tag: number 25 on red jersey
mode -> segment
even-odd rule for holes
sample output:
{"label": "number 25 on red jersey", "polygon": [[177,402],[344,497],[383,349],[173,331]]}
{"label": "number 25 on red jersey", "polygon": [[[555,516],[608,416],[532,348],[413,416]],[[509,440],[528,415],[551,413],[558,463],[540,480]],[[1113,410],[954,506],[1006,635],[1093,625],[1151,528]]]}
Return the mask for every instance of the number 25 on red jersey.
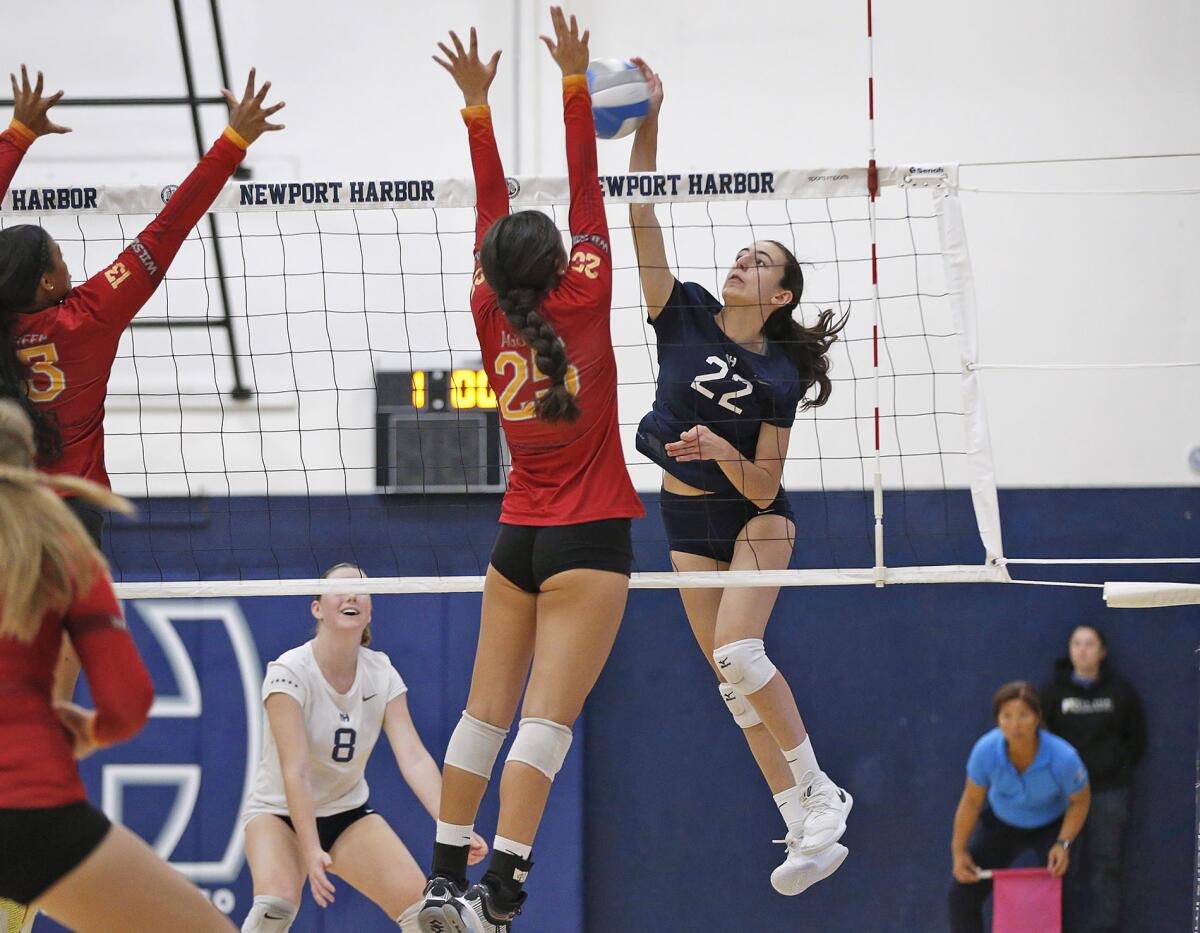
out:
{"label": "number 25 on red jersey", "polygon": [[26,382],[27,395],[34,403],[47,403],[58,397],[66,387],[65,372],[57,365],[59,358],[55,344],[51,343],[19,349],[18,358],[31,369],[31,376]]}

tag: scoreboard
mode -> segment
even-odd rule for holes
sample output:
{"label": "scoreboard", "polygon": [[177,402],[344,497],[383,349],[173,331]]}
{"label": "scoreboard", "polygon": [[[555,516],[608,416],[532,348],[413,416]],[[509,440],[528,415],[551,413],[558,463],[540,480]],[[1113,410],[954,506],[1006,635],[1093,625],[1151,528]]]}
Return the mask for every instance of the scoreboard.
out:
{"label": "scoreboard", "polygon": [[508,456],[500,426],[495,393],[491,390],[485,370],[480,368],[432,369],[376,372],[376,485],[382,493],[488,493],[504,491]]}

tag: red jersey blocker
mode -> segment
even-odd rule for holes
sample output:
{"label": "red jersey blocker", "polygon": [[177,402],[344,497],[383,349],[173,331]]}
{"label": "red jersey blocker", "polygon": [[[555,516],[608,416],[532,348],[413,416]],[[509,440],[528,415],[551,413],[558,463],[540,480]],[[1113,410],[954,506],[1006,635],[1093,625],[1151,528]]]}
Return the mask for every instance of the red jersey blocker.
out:
{"label": "red jersey blocker", "polygon": [[99,746],[120,742],[137,733],[145,723],[153,698],[153,684],[129,633],[108,574],[98,567],[89,590],[77,594],[65,612],[46,612],[34,641],[25,643],[9,637],[0,640],[0,810],[27,810],[59,807],[87,800],[71,744],[51,705],[52,684],[63,632],[69,634],[86,670],[96,711],[91,734]]}
{"label": "red jersey blocker", "polygon": [[[200,220],[244,156],[248,144],[229,127],[169,199],[160,214],[124,249],[112,264],[69,292],[61,303],[31,314],[18,315],[14,332],[18,356],[29,369],[27,388],[30,399],[56,417],[63,441],[63,454],[56,462],[38,465],[47,472],[73,474],[112,488],[105,468],[103,422],[107,385],[122,333],[155,291],[187,235]],[[31,140],[12,127],[0,135],[0,198],[6,193],[12,177]]]}
{"label": "red jersey blocker", "polygon": [[564,113],[571,202],[569,220],[572,243],[567,272],[538,309],[564,342],[569,362],[566,386],[576,397],[582,415],[574,422],[547,423],[535,417],[534,400],[550,388],[550,379],[539,371],[529,346],[512,329],[482,271],[478,258],[484,236],[494,222],[510,212],[507,185],[497,148],[488,105],[470,106],[461,111],[468,130],[477,194],[476,260],[470,303],[489,381],[497,396],[498,408],[513,462],[508,488],[503,500],[500,521],[505,524],[535,526],[577,524],[608,519],[641,517],[645,512],[629,478],[619,434],[617,411],[617,374],[610,329],[612,264],[608,228],[598,179],[593,118],[585,75],[574,75],[563,78]]}

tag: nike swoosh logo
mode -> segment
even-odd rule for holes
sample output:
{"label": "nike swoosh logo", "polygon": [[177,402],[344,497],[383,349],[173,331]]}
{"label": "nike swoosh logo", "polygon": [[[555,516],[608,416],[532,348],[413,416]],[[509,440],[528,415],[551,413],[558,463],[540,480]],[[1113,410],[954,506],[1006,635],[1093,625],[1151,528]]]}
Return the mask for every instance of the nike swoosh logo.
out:
{"label": "nike swoosh logo", "polygon": [[372,695],[362,697],[364,702],[369,700],[378,695],[376,694],[370,694]]}
{"label": "nike swoosh logo", "polygon": [[844,803],[846,802],[846,796],[844,791],[840,790],[837,792],[841,802]]}
{"label": "nike swoosh logo", "polygon": [[268,913],[264,913],[264,919],[275,920],[283,920],[287,918],[283,916],[278,916],[272,915]]}

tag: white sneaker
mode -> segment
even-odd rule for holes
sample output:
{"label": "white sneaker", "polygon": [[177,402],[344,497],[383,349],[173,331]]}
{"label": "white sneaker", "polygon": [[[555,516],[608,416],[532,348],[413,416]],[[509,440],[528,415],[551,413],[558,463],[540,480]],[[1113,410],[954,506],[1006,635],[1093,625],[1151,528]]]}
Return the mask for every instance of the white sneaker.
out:
{"label": "white sneaker", "polygon": [[832,875],[841,866],[848,854],[848,848],[838,843],[834,843],[814,855],[805,855],[801,849],[801,838],[789,832],[784,840],[774,840],[787,846],[787,854],[784,862],[771,873],[771,886],[779,893],[786,896],[794,896],[802,893],[814,884]]}
{"label": "white sneaker", "polygon": [[421,933],[483,933],[479,921],[454,882],[442,877],[429,878],[424,893],[424,901],[418,914],[417,921]]}
{"label": "white sneaker", "polygon": [[801,803],[806,812],[804,833],[800,848],[804,855],[813,855],[837,843],[846,830],[846,821],[854,801],[849,793],[838,787],[822,772],[807,772],[801,783],[810,782],[801,797]]}

